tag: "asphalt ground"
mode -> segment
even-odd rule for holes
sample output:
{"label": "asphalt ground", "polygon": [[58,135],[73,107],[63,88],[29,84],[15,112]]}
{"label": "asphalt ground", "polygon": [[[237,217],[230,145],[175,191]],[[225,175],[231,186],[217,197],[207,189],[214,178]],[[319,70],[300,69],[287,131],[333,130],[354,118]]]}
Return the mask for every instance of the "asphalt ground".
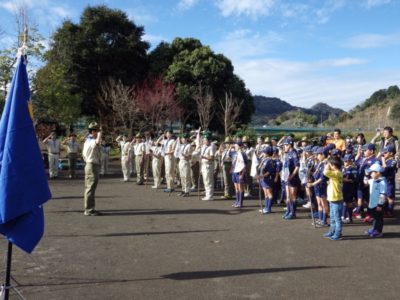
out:
{"label": "asphalt ground", "polygon": [[[301,208],[296,220],[282,220],[283,207],[273,207],[274,213],[266,216],[258,212],[258,196],[244,202],[245,207],[239,210],[231,207],[232,200],[218,200],[221,192],[217,191],[215,201],[200,201],[195,193],[187,198],[178,197],[177,193],[167,194],[160,190],[154,190],[149,186],[137,186],[134,182],[122,183],[120,175],[108,176],[101,179],[97,190],[96,207],[104,214],[100,216],[83,216],[83,178],[70,180],[63,171],[62,178],[50,181],[53,198],[45,206],[46,227],[44,236],[31,256],[14,247],[12,266],[13,283],[26,299],[376,299],[399,299],[400,265],[400,219],[385,219],[384,238],[372,239],[363,234],[370,227],[360,221],[344,226],[344,238],[340,242],[321,238],[326,229],[314,229],[308,216],[309,212]],[[3,238],[0,245],[5,258],[7,245]],[[15,291],[11,291],[11,299],[18,299]],[[114,169],[119,173],[118,167],[115,162]]]}

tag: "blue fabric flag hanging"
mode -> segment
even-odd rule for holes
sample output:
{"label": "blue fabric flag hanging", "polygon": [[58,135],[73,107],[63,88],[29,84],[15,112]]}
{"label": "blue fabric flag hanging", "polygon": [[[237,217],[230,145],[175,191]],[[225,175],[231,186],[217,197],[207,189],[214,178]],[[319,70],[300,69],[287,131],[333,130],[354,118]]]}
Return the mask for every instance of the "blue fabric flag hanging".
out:
{"label": "blue fabric flag hanging", "polygon": [[24,55],[21,55],[18,60],[16,70],[13,77],[0,123],[0,232],[11,242],[30,254],[39,242],[44,232],[44,216],[42,204],[49,200],[51,196],[45,171],[44,163],[42,158],[28,106],[30,95],[29,85]]}

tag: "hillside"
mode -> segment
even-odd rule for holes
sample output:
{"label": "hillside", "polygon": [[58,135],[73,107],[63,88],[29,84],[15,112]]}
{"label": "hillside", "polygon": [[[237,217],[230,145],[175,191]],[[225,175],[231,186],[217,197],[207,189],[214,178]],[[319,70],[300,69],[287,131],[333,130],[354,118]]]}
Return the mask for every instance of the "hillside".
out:
{"label": "hillside", "polygon": [[370,97],[343,116],[332,122],[334,126],[342,128],[358,128],[363,131],[373,131],[377,128],[381,128],[385,126],[390,126],[394,128],[400,128],[400,89],[396,86],[392,86],[387,89],[383,89],[375,92]]}
{"label": "hillside", "polygon": [[333,108],[324,103],[318,103],[310,108],[305,108],[293,106],[287,102],[278,98],[274,98],[261,96],[254,96],[254,104],[256,109],[252,123],[256,125],[262,125],[266,124],[275,125],[300,126],[308,126],[315,125],[318,123],[323,122],[329,119],[336,119],[345,112],[342,110],[337,108]]}

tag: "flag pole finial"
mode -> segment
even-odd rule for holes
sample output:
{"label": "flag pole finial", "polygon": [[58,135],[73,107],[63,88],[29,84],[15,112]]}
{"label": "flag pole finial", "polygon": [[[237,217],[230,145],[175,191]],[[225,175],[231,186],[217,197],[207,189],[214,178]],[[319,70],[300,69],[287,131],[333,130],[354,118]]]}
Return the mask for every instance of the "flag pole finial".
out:
{"label": "flag pole finial", "polygon": [[22,45],[18,50],[17,57],[19,58],[21,56],[26,56],[26,53],[28,48],[27,44],[28,38],[28,27],[26,24],[23,35],[23,40]]}

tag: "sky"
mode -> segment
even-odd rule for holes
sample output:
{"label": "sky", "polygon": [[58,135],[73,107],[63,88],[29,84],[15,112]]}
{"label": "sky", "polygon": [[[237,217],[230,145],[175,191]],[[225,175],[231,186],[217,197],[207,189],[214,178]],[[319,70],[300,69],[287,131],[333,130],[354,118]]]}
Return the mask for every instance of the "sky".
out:
{"label": "sky", "polygon": [[123,10],[135,24],[144,26],[145,32],[144,39],[150,42],[152,49],[162,41],[170,42],[177,37],[193,37],[198,39],[217,53],[222,53],[232,61],[237,75],[241,77],[252,94],[280,98],[295,106],[310,107],[320,101],[348,111],[369,97],[373,92],[394,85],[400,85],[400,0],[306,0],[302,1],[280,0],[107,0],[100,1],[36,0],[15,1],[0,0],[0,28],[4,32],[0,37],[0,49],[8,47],[15,38],[15,23],[14,12],[16,5],[24,3],[28,9],[29,18],[38,25],[41,34],[48,39],[66,18],[78,23],[84,7],[102,5]]}

